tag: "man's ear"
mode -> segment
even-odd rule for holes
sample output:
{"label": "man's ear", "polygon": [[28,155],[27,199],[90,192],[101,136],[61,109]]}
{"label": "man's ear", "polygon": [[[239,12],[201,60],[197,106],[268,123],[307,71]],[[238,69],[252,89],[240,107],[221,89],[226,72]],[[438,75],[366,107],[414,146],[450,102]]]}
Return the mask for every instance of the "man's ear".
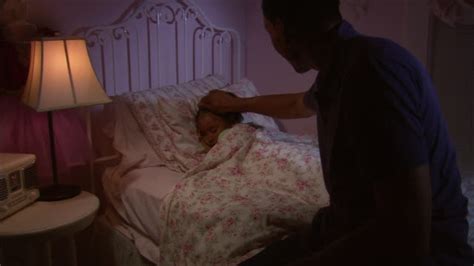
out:
{"label": "man's ear", "polygon": [[283,22],[282,23],[281,19],[276,19],[274,23],[273,22],[274,28],[274,29],[279,36],[283,36],[284,34],[284,30],[285,30]]}

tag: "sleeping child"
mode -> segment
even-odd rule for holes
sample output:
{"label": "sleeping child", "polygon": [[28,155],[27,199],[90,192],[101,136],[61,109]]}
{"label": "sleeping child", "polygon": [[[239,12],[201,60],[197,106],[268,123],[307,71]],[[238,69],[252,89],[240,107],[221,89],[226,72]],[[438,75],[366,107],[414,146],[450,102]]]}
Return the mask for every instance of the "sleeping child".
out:
{"label": "sleeping child", "polygon": [[328,205],[329,197],[326,191],[322,175],[319,151],[313,144],[312,139],[293,135],[247,123],[251,118],[242,120],[246,114],[234,113],[214,113],[205,109],[199,109],[195,117],[196,127],[200,142],[209,149],[198,163],[181,176],[181,180],[170,193],[165,196],[160,207],[158,223],[160,250],[160,265],[236,265],[248,254],[252,254],[254,248],[269,245],[272,240],[280,238],[296,227],[302,227],[311,224],[313,216],[319,209]]}
{"label": "sleeping child", "polygon": [[215,113],[210,111],[206,109],[200,108],[196,115],[196,123],[197,131],[199,136],[199,140],[205,147],[209,149],[213,147],[217,142],[219,135],[225,130],[230,128],[236,124],[241,123],[243,119],[242,115],[239,113]]}

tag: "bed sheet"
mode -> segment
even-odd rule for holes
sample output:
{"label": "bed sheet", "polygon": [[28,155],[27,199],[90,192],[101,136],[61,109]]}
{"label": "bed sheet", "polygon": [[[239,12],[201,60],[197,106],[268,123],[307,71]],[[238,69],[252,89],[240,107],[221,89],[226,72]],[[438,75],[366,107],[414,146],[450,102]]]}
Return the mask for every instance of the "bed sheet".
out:
{"label": "bed sheet", "polygon": [[106,170],[102,179],[105,195],[110,209],[107,210],[108,217],[112,217],[114,222],[115,228],[127,237],[132,240],[141,254],[151,261],[158,263],[159,254],[158,249],[158,243],[153,239],[159,239],[160,234],[159,229],[156,225],[160,215],[159,211],[163,199],[174,187],[181,179],[182,174],[170,170],[164,167],[152,167],[133,169],[135,163],[129,164],[122,162],[120,165]]}
{"label": "bed sheet", "polygon": [[313,139],[290,135],[282,132],[255,127],[247,124],[237,124],[220,135],[217,143],[207,154],[200,164],[186,173],[183,180],[162,201],[159,219],[157,225],[160,229],[160,265],[232,265],[240,262],[247,253],[266,246],[290,233],[292,229],[310,224],[314,215],[320,208],[329,205],[329,196],[324,186],[319,151],[313,144]]}
{"label": "bed sheet", "polygon": [[159,265],[160,249],[151,239],[124,223],[114,209],[109,207],[105,211],[105,213],[97,217],[94,227],[94,240],[92,244],[94,252],[93,265],[135,266],[144,266]]}

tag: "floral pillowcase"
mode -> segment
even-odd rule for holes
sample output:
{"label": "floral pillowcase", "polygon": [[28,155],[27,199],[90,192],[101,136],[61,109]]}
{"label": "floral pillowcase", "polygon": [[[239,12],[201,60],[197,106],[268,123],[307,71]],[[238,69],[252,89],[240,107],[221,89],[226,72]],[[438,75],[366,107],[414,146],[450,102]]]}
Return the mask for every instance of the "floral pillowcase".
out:
{"label": "floral pillowcase", "polygon": [[[216,89],[226,90],[242,97],[249,97],[257,95],[256,89],[251,82],[245,79],[228,86],[221,76],[209,76],[202,79],[181,84],[129,93],[119,96],[124,101],[128,104],[133,115],[143,131],[146,138],[157,155],[162,165],[179,172],[185,172],[198,164],[206,154],[204,148],[199,142],[195,126],[195,117],[200,99],[210,91]],[[278,129],[277,125],[271,118],[256,114],[243,114],[245,122],[251,122],[267,128]]]}

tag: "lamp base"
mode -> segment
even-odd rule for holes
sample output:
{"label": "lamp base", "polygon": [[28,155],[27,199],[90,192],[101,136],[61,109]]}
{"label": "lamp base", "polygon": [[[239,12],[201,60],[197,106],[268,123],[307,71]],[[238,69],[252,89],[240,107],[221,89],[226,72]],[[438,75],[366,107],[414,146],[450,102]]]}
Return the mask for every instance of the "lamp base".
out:
{"label": "lamp base", "polygon": [[40,195],[38,199],[40,201],[57,201],[71,198],[76,196],[80,194],[81,193],[81,189],[79,186],[71,185],[54,184],[49,186],[41,188],[40,189]]}

